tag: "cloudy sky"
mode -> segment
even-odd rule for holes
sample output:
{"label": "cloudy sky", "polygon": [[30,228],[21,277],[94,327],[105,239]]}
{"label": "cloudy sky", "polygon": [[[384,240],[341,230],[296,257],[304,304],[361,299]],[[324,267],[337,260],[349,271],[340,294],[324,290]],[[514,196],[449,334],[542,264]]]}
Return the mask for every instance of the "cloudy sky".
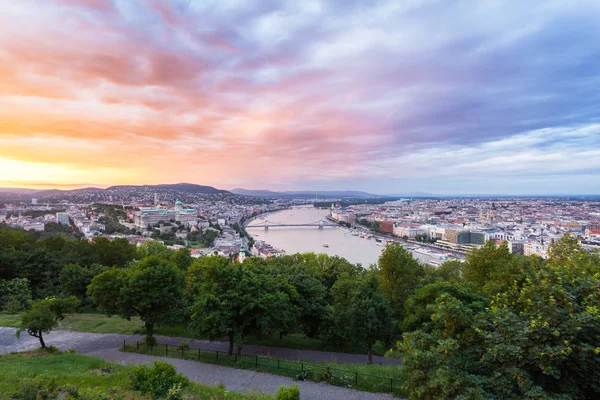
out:
{"label": "cloudy sky", "polygon": [[600,1],[596,0],[477,0],[303,1],[190,0],[18,0],[0,4],[0,186],[35,187],[190,182],[226,188],[287,189],[351,189],[382,193],[406,192],[523,194],[600,193]]}

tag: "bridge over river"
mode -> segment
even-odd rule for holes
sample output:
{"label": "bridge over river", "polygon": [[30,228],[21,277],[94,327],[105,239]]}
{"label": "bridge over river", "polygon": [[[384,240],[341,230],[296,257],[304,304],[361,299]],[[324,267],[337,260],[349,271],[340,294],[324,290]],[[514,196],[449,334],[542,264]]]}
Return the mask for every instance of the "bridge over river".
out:
{"label": "bridge over river", "polygon": [[325,227],[336,227],[337,224],[324,220],[320,220],[322,221],[318,221],[307,223],[288,224],[282,223],[272,222],[266,221],[263,223],[255,225],[247,225],[246,228],[263,228],[267,230],[274,227],[317,227],[321,229]]}

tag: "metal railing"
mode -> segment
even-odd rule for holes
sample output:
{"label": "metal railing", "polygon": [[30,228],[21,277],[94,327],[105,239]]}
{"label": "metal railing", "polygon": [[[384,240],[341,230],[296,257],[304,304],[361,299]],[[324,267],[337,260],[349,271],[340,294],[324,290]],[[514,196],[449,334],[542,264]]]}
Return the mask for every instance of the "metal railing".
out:
{"label": "metal railing", "polygon": [[400,396],[405,395],[403,385],[404,381],[395,378],[373,375],[334,367],[267,357],[255,355],[239,354],[230,355],[226,352],[216,350],[164,344],[147,344],[143,342],[127,343],[124,339],[122,351],[134,352],[197,361],[266,372],[292,377],[299,380],[308,380],[318,382],[326,382],[338,386],[352,388],[363,391],[389,393]]}

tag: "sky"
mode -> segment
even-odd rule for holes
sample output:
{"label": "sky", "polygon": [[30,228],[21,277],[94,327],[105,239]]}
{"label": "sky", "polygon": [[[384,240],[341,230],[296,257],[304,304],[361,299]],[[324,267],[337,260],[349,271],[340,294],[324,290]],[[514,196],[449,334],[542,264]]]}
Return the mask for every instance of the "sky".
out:
{"label": "sky", "polygon": [[0,3],[0,186],[44,188],[192,182],[227,189],[235,188],[283,190],[360,190],[384,194],[420,191],[441,194],[599,194],[600,186],[600,0],[402,0],[363,1],[127,0],[20,0]]}

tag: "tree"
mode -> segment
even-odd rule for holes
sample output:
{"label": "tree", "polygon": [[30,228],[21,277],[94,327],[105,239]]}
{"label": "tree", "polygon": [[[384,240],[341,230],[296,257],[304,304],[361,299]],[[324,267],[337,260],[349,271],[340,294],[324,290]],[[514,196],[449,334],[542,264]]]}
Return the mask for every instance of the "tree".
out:
{"label": "tree", "polygon": [[532,267],[532,260],[528,257],[521,257],[517,255],[512,255],[509,250],[506,242],[499,246],[495,242],[490,240],[482,248],[472,250],[467,256],[466,260],[462,265],[462,276],[464,281],[474,283],[485,291],[490,294],[495,294],[509,288],[515,281],[520,282],[525,278],[526,271]]}
{"label": "tree", "polygon": [[316,337],[323,320],[325,314],[327,303],[327,290],[321,281],[315,277],[311,275],[309,270],[285,257],[276,257],[270,259],[268,262],[273,275],[285,278],[295,289],[298,294],[296,298],[295,303],[299,310],[299,321],[307,335],[312,338]]}
{"label": "tree", "polygon": [[190,250],[187,248],[182,248],[172,253],[170,257],[170,261],[177,266],[180,270],[185,271],[190,267],[193,261]]}
{"label": "tree", "polygon": [[161,243],[156,241],[147,241],[140,246],[138,250],[138,256],[141,258],[152,256],[156,256],[160,257],[164,259],[169,259],[174,252],[175,251],[171,250]]}
{"label": "tree", "polygon": [[19,311],[29,307],[32,299],[32,296],[28,280],[24,278],[17,278],[10,280],[0,280],[0,310],[6,310],[10,308],[11,311]]}
{"label": "tree", "polygon": [[47,334],[58,325],[58,322],[64,319],[68,313],[74,312],[79,302],[75,297],[63,298],[49,298],[35,301],[30,310],[23,314],[20,326],[16,333],[16,337],[20,337],[22,331],[26,331],[31,336],[38,338],[42,349],[46,347],[43,337],[43,333]]}
{"label": "tree", "polygon": [[389,337],[391,330],[391,309],[388,302],[379,290],[377,277],[373,273],[369,273],[360,283],[358,289],[352,298],[349,307],[350,319],[352,322],[353,333],[355,341],[367,347],[368,357],[368,364],[372,364],[372,346],[379,340],[384,340]]}
{"label": "tree", "polygon": [[188,284],[196,294],[190,328],[194,333],[207,335],[212,339],[227,336],[229,343],[229,354],[233,355],[233,348],[236,343],[240,354],[244,337],[250,334],[269,334],[274,332],[289,331],[295,322],[298,310],[292,303],[297,294],[294,289],[285,279],[269,275],[265,269],[259,265],[251,266],[251,259],[243,264],[233,263],[222,257],[205,257],[205,260],[194,263],[188,272]]}
{"label": "tree", "polygon": [[579,400],[596,398],[600,396],[600,294],[599,264],[590,265],[587,259],[581,259],[579,250],[551,260],[545,265],[534,265],[525,271],[526,275],[522,282],[516,282],[501,293],[492,297],[489,306],[481,308],[481,303],[460,299],[449,293],[443,293],[427,310],[430,314],[430,322],[421,325],[420,329],[403,335],[403,341],[397,345],[408,373],[411,399],[492,398],[568,399]]}
{"label": "tree", "polygon": [[88,294],[92,296],[100,309],[110,315],[117,314],[128,319],[137,315],[145,324],[147,338],[153,337],[155,324],[165,320],[171,311],[179,306],[182,302],[184,283],[184,275],[170,262],[157,256],[151,256],[145,258],[129,269],[112,269],[95,277],[88,288]]}
{"label": "tree", "polygon": [[413,258],[412,254],[398,243],[394,243],[387,246],[380,256],[379,261],[378,275],[380,280],[381,291],[385,297],[389,302],[395,317],[401,317],[403,312],[404,302],[414,291],[418,287],[420,279],[423,274],[423,267]]}
{"label": "tree", "polygon": [[94,276],[106,271],[109,268],[99,264],[93,264],[89,267],[83,267],[78,264],[67,264],[61,271],[59,275],[59,280],[61,284],[63,291],[67,296],[72,295],[82,300],[86,295],[87,291],[87,287],[91,282]]}
{"label": "tree", "polygon": [[124,267],[126,264],[134,259],[136,255],[136,245],[128,243],[127,239],[118,238],[111,241],[103,237],[95,237],[92,243],[92,247],[97,255],[97,263],[109,266],[113,266]]}

